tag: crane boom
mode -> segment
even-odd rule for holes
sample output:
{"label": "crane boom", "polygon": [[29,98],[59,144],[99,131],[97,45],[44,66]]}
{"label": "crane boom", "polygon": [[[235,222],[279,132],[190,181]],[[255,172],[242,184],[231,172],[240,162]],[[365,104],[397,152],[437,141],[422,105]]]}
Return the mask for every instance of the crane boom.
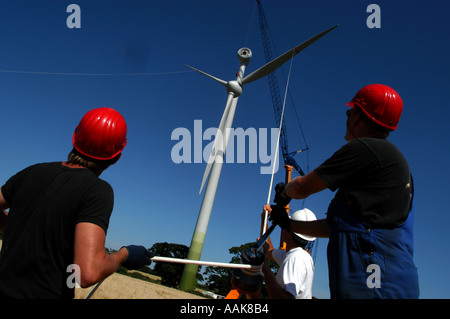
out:
{"label": "crane boom", "polygon": [[[280,137],[280,147],[286,169],[286,173],[289,174],[289,181],[290,177],[289,166],[293,167],[302,177],[306,174],[304,172],[293,157],[296,154],[301,151],[289,153],[288,148],[286,128],[285,122],[283,116]],[[266,62],[267,63],[272,60],[272,53],[270,33],[267,21],[260,0],[256,0],[258,5],[259,23]],[[278,81],[275,72],[272,72],[268,77],[273,106],[274,108],[275,118],[277,127],[280,127],[282,108],[283,107],[279,89]],[[282,230],[280,238],[280,248],[285,249],[286,245],[284,239],[285,233]],[[308,250],[311,251],[313,246],[313,242],[308,243]]]}
{"label": "crane boom", "polygon": [[[266,18],[260,0],[257,0],[259,19],[259,23],[265,57],[267,63],[273,59],[271,46],[270,35]],[[282,100],[280,95],[278,81],[278,80],[274,71],[268,75],[270,89],[277,127],[280,127],[280,123],[282,106]],[[293,166],[298,173],[303,176],[305,174],[293,157],[297,152],[288,153],[288,148],[286,127],[283,119],[280,136],[280,147],[285,165]]]}

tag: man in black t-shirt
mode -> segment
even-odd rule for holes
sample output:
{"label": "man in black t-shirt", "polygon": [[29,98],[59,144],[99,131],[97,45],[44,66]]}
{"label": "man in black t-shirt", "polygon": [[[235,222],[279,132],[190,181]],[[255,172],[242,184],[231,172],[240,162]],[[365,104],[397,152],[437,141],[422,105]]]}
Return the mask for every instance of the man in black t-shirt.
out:
{"label": "man in black t-shirt", "polygon": [[315,173],[321,178],[330,190],[334,191],[339,188],[343,193],[358,220],[365,222],[378,227],[394,227],[404,222],[408,216],[410,205],[412,181],[407,161],[395,146],[386,139],[378,138],[363,137],[351,140],[326,161],[315,169]]}
{"label": "man in black t-shirt", "polygon": [[[0,253],[0,296],[16,298],[74,298],[75,279],[83,287],[88,287],[102,280],[117,270],[121,264],[130,269],[137,269],[149,264],[152,256],[144,246],[129,245],[112,254],[107,254],[104,245],[114,200],[113,190],[107,182],[99,178],[100,174],[111,165],[117,162],[126,144],[127,127],[124,118],[112,108],[99,108],[90,111],[82,118],[73,135],[73,149],[66,162],[43,163],[30,166],[11,177],[1,188],[0,197],[0,227],[4,228],[2,249]],[[3,211],[9,208],[9,212]]]}
{"label": "man in black t-shirt", "polygon": [[[347,103],[352,109],[347,111],[347,129],[345,138],[348,142],[321,165],[309,174],[294,179],[287,185],[281,184],[277,185],[276,206],[265,206],[271,213],[272,221],[287,230],[310,236],[330,238],[327,250],[330,290],[331,298],[418,298],[419,293],[417,271],[413,261],[413,212],[412,208],[413,194],[413,183],[407,161],[396,147],[386,139],[391,131],[396,129],[403,109],[403,103],[397,92],[385,85],[373,84],[360,89],[351,102]],[[292,221],[287,217],[284,207],[293,199],[302,199],[327,188],[333,191],[338,190],[327,211],[327,218],[311,222]]]}

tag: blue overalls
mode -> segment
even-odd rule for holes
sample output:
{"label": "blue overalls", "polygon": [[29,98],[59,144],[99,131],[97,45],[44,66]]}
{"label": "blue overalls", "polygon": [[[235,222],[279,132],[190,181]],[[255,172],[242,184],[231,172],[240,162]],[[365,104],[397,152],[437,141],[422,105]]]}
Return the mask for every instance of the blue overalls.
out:
{"label": "blue overalls", "polygon": [[413,210],[412,208],[406,221],[398,227],[391,229],[373,228],[369,225],[358,221],[350,211],[345,196],[338,193],[328,207],[327,220],[330,231],[329,243],[327,251],[329,274],[330,295],[331,299],[352,298],[372,299],[377,298],[404,298],[409,299],[418,298],[419,294],[418,277],[417,270],[413,261]]}

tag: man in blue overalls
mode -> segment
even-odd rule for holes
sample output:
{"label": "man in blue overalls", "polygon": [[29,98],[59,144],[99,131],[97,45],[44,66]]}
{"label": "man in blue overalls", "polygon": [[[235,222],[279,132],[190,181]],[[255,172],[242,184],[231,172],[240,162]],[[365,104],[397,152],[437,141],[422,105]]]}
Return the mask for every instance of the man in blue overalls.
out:
{"label": "man in blue overalls", "polygon": [[[396,129],[403,109],[402,99],[392,88],[379,84],[372,84],[362,88],[348,105],[352,108],[347,111],[347,129],[345,138],[348,142],[315,170],[308,174],[294,179],[287,185],[281,184],[277,185],[276,206],[272,207],[271,219],[282,228],[289,231],[317,237],[329,237],[327,252],[329,273],[330,295],[332,299],[341,298],[418,298],[419,294],[417,270],[413,261],[413,183],[407,161],[396,147],[387,140],[389,133]],[[291,221],[287,216],[284,208],[292,198],[302,199],[327,188],[333,191],[338,190],[327,211],[327,218],[311,222]]]}

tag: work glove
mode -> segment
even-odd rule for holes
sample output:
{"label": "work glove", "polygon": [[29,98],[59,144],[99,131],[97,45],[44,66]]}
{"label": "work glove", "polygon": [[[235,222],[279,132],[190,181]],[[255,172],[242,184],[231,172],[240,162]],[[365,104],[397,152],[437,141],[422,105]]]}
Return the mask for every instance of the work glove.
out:
{"label": "work glove", "polygon": [[140,269],[147,265],[151,265],[151,260],[155,255],[143,246],[131,245],[127,246],[123,246],[128,250],[128,256],[126,260],[121,265],[129,270],[136,269]]}
{"label": "work glove", "polygon": [[278,183],[275,187],[275,191],[274,202],[279,205],[283,207],[287,206],[290,203],[291,199],[290,197],[286,195],[285,190],[286,184],[284,183]]}
{"label": "work glove", "polygon": [[287,231],[290,231],[290,226],[291,220],[288,215],[286,211],[285,206],[282,206],[278,204],[276,205],[271,205],[272,211],[270,215],[269,220],[274,224],[278,225],[283,229]]}

